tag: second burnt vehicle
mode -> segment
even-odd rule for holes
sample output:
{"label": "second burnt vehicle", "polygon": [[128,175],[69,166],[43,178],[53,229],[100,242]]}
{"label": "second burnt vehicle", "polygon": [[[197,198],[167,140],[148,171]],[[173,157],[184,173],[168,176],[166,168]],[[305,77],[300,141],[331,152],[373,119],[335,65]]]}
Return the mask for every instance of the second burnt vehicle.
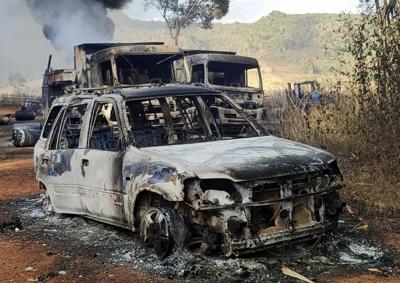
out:
{"label": "second burnt vehicle", "polygon": [[[189,82],[195,84],[223,92],[231,98],[259,123],[264,123],[266,119],[267,111],[265,106],[263,85],[260,67],[258,62],[255,58],[236,55],[235,52],[216,51],[196,50],[184,50],[185,55],[184,59],[189,70],[190,75]],[[244,121],[240,116],[236,115],[235,111],[225,104],[215,104],[212,110],[218,115],[221,121],[232,129],[238,129]],[[182,59],[176,61],[175,66],[179,66],[178,62],[184,60]]]}
{"label": "second burnt vehicle", "polygon": [[[154,87],[81,92],[57,98],[54,102],[34,151],[34,165],[39,186],[45,194],[44,206],[46,210],[61,213],[82,215],[93,219],[139,232],[142,239],[152,247],[160,258],[166,257],[173,246],[188,247],[198,246],[205,253],[223,253],[228,256],[238,256],[290,242],[315,238],[336,227],[340,210],[342,206],[338,192],[341,187],[342,176],[334,156],[327,152],[313,147],[269,135],[251,116],[246,113],[226,95],[206,88],[185,86]],[[210,107],[216,103],[222,103],[229,106],[244,122],[240,132],[226,131],[226,126]]]}

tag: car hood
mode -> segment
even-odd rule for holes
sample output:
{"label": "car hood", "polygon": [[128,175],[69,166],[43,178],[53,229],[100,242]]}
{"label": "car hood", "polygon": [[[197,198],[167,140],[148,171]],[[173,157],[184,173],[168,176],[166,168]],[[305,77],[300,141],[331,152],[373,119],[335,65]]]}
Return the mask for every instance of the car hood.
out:
{"label": "car hood", "polygon": [[204,179],[213,178],[227,178],[235,181],[256,180],[269,178],[317,171],[326,169],[328,164],[334,161],[335,157],[331,154],[318,148],[272,136],[265,136],[261,137],[218,141],[190,144],[145,148],[141,149],[155,159],[165,162],[182,169]]}

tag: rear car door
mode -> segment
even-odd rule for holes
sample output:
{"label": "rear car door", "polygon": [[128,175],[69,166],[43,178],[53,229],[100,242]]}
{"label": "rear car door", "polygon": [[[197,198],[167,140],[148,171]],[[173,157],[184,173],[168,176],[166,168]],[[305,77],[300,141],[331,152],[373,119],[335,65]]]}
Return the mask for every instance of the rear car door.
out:
{"label": "rear car door", "polygon": [[80,161],[76,152],[79,147],[82,136],[81,135],[88,105],[90,100],[76,100],[67,107],[61,110],[58,116],[56,123],[52,129],[46,149],[37,162],[40,167],[41,177],[47,189],[53,206],[56,212],[76,214],[82,214],[82,210],[77,179],[80,167]]}
{"label": "rear car door", "polygon": [[122,182],[122,155],[123,143],[121,131],[121,125],[115,100],[103,98],[99,98],[94,104],[91,113],[91,117],[87,128],[85,146],[78,150],[78,158],[80,161],[81,174],[79,174],[79,186],[82,208],[88,216],[94,218],[110,223],[121,226],[126,226],[126,220],[124,212],[124,196]]}

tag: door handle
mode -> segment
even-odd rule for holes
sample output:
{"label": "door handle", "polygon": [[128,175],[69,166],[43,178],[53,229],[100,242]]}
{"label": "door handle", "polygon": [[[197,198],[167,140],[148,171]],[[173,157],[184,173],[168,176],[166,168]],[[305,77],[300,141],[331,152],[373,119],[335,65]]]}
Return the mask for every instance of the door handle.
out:
{"label": "door handle", "polygon": [[89,160],[87,159],[82,159],[81,163],[82,161],[82,166],[89,166]]}
{"label": "door handle", "polygon": [[81,173],[84,178],[86,176],[85,167],[88,167],[89,165],[89,160],[87,159],[82,159],[81,162]]}

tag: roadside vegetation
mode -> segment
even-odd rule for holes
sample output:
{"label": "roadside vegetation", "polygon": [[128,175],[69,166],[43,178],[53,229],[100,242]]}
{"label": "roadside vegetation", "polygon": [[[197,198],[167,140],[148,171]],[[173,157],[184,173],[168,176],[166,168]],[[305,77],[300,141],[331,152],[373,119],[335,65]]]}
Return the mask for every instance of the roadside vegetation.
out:
{"label": "roadside vegetation", "polygon": [[341,87],[334,90],[327,89],[320,91],[328,96],[328,102],[324,105],[308,107],[304,105],[299,106],[287,100],[285,95],[275,95],[271,102],[274,108],[282,108],[274,115],[279,135],[329,149],[339,156],[348,187],[346,194],[350,200],[369,212],[379,212],[385,214],[394,214],[400,210],[400,172],[398,168],[400,161],[400,16],[399,5],[390,6],[392,10],[388,10],[388,5],[386,1],[382,4],[378,1],[372,5],[366,3],[362,17],[343,17],[338,32],[344,36],[344,44],[340,54],[341,66],[337,85]]}

